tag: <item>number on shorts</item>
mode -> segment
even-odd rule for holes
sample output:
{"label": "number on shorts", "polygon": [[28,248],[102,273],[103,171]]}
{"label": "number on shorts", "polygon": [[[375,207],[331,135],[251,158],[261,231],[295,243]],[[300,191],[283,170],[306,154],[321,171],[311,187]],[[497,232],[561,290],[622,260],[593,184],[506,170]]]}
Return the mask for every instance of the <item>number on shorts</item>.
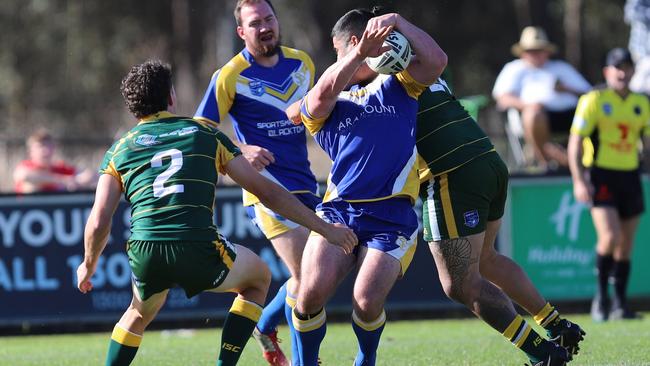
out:
{"label": "number on shorts", "polygon": [[162,161],[164,157],[170,157],[171,161],[170,166],[162,173],[155,178],[153,185],[153,192],[154,196],[159,198],[174,193],[180,193],[184,192],[184,185],[180,184],[172,185],[165,187],[164,184],[172,175],[180,170],[183,164],[182,151],[175,149],[169,149],[155,154],[151,160],[151,168],[162,167]]}

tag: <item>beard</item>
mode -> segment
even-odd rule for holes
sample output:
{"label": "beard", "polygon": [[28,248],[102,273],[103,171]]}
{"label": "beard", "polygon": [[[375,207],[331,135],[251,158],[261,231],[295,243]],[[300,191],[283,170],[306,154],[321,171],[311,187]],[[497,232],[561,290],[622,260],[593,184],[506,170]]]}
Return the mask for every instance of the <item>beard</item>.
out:
{"label": "beard", "polygon": [[275,55],[279,53],[280,49],[281,41],[281,39],[279,35],[277,39],[273,44],[266,44],[268,45],[261,44],[255,48],[256,53],[261,56],[266,57],[270,57]]}

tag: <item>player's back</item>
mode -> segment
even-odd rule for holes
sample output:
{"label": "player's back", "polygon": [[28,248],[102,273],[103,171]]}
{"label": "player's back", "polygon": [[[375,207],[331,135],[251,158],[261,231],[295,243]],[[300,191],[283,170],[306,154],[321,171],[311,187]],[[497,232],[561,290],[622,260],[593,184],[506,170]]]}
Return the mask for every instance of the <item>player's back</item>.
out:
{"label": "player's back", "polygon": [[142,121],[113,145],[104,158],[101,171],[116,176],[121,182],[125,197],[131,204],[131,240],[176,240],[211,241],[217,239],[216,228],[213,223],[213,205],[218,172],[229,160],[240,152],[220,131],[191,119],[176,116],[163,112]]}
{"label": "player's back", "polygon": [[432,175],[438,175],[455,169],[478,156],[494,150],[493,145],[486,134],[452,94],[444,81],[440,79],[420,95],[418,101],[419,107],[417,121],[416,143],[419,155],[425,160]]}

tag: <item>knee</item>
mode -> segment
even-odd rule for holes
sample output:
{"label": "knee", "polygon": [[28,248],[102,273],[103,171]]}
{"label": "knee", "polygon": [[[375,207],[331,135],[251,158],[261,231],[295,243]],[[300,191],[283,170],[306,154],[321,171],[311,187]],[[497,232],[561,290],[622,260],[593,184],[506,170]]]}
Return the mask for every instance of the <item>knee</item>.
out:
{"label": "knee", "polygon": [[296,309],[301,313],[306,314],[312,314],[318,311],[324,307],[326,300],[324,295],[313,289],[301,289],[298,296],[296,305]]}
{"label": "knee", "polygon": [[608,233],[603,235],[599,236],[598,241],[598,246],[600,251],[611,252],[615,248],[619,247],[622,242],[621,236],[614,233]]}
{"label": "knee", "polygon": [[466,278],[466,281],[448,281],[447,283],[443,283],[443,289],[448,298],[459,303],[467,305],[473,303],[478,296],[480,283]]}
{"label": "knee", "polygon": [[383,302],[378,301],[367,296],[355,296],[353,300],[353,307],[354,311],[361,320],[365,322],[371,322],[375,320],[381,313],[383,309]]}

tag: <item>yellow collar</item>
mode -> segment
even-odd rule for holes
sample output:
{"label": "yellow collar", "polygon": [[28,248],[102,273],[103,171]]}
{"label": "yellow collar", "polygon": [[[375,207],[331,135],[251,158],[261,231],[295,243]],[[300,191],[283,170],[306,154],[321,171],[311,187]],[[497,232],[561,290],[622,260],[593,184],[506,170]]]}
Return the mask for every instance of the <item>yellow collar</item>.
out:
{"label": "yellow collar", "polygon": [[176,117],[176,115],[166,111],[161,111],[147,116],[146,116],[140,119],[138,124],[141,124],[150,122],[155,121],[166,118]]}

